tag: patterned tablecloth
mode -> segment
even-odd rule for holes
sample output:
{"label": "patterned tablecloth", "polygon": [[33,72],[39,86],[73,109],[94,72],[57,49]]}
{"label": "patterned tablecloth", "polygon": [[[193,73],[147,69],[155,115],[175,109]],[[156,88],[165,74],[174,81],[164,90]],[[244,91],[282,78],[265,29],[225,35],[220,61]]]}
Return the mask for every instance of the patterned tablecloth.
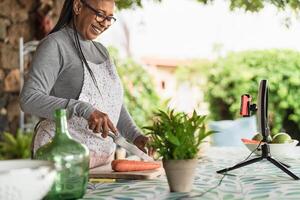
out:
{"label": "patterned tablecloth", "polygon": [[[133,199],[148,199],[152,200],[167,199],[203,199],[207,200],[214,199],[226,199],[230,200],[243,199],[270,199],[275,200],[300,199],[300,181],[296,181],[280,170],[275,166],[267,161],[261,161],[229,172],[229,175],[224,176],[215,172],[223,168],[233,166],[244,159],[249,155],[249,151],[245,148],[230,148],[226,147],[219,148],[215,147],[208,149],[203,157],[199,160],[195,177],[193,190],[189,193],[170,193],[168,186],[167,181],[165,176],[152,180],[145,180],[135,181],[123,180],[111,183],[105,183],[89,184],[89,187],[83,199],[124,199],[128,200]],[[300,152],[297,146],[297,152],[293,157],[280,160],[291,166],[290,170],[293,171],[296,175],[300,176]],[[218,185],[221,179],[223,181]]]}

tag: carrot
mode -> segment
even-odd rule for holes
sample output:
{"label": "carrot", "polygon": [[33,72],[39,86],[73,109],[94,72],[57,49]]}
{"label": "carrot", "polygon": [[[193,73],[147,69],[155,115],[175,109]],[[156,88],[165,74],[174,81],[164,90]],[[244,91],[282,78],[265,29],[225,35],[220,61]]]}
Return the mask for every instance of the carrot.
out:
{"label": "carrot", "polygon": [[156,169],[160,167],[160,164],[156,162],[137,161],[133,160],[113,160],[111,164],[113,170],[119,172],[139,171],[150,170]]}

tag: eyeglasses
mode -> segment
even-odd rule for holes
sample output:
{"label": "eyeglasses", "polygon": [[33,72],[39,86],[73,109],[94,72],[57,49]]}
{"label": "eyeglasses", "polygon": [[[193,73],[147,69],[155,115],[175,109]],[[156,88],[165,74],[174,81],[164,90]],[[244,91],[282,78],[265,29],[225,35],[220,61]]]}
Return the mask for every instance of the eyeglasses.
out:
{"label": "eyeglasses", "polygon": [[105,21],[106,19],[110,24],[111,26],[116,20],[116,18],[112,16],[107,16],[101,12],[98,11],[87,3],[86,4],[85,0],[81,0],[82,3],[88,8],[95,13],[96,19],[99,23],[101,23]]}

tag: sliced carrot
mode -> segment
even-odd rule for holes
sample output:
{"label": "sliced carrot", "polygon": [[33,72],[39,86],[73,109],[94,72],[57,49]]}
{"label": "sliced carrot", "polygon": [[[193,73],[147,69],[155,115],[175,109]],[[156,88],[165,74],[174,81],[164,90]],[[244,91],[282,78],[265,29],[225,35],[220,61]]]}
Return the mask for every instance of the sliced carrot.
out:
{"label": "sliced carrot", "polygon": [[113,170],[119,172],[139,171],[150,170],[156,169],[160,167],[160,164],[156,162],[137,161],[133,160],[113,160],[111,164]]}

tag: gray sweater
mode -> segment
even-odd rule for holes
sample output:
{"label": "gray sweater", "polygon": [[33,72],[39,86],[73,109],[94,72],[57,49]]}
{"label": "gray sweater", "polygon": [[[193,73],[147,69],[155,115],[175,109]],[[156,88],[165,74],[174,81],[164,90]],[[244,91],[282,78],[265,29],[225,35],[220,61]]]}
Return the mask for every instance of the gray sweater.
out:
{"label": "gray sweater", "polygon": [[[29,73],[26,78],[25,83],[20,95],[20,104],[23,111],[37,116],[42,118],[53,119],[53,114],[56,109],[61,108],[67,109],[68,118],[75,116],[81,117],[88,119],[90,115],[95,109],[92,105],[87,102],[79,101],[78,99],[83,83],[83,65],[73,41],[74,41],[74,36],[73,29],[66,27],[59,31],[49,35],[41,41],[34,56]],[[102,44],[88,40],[83,40],[79,34],[79,38],[82,50],[87,60],[94,63],[100,64],[110,57],[106,49]],[[123,104],[117,126],[118,129],[125,138],[132,142],[135,138],[141,134]],[[95,47],[96,44],[98,48]]]}

